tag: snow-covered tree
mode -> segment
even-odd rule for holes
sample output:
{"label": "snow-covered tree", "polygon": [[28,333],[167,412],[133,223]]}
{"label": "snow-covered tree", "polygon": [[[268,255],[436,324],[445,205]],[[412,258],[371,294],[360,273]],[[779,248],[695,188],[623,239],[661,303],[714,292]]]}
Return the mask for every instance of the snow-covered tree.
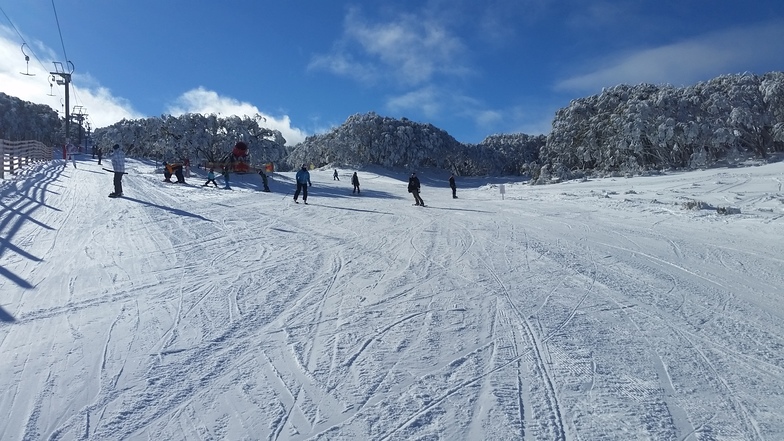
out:
{"label": "snow-covered tree", "polygon": [[254,117],[240,116],[219,117],[215,115],[186,114],[176,117],[171,115],[135,120],[123,120],[110,126],[96,130],[93,137],[95,143],[106,148],[116,144],[124,145],[129,155],[151,158],[163,161],[174,161],[188,158],[194,163],[205,161],[216,162],[227,155],[238,141],[243,141],[249,146],[251,165],[260,166],[267,162],[280,162],[286,157],[285,141],[280,132],[263,127],[264,118],[259,115]]}
{"label": "snow-covered tree", "polygon": [[446,132],[430,124],[419,123],[403,118],[399,120],[371,113],[351,115],[343,124],[327,133],[309,137],[290,151],[287,162],[292,168],[304,163],[320,167],[330,165],[360,167],[364,165],[377,165],[390,168],[397,167],[412,169],[427,167],[434,167],[448,170],[459,175],[518,174],[526,171],[528,163],[536,160],[539,150],[544,144],[545,138],[525,135],[493,135],[477,145],[461,144]]}
{"label": "snow-covered tree", "polygon": [[0,139],[13,140],[36,140],[51,145],[63,142],[64,138],[64,130],[63,121],[54,109],[46,105],[32,103],[0,92]]}
{"label": "snow-covered tree", "polygon": [[756,157],[764,158],[770,153],[784,150],[784,72],[772,72],[761,76],[751,74],[725,75],[706,82],[683,88],[645,84],[636,86],[620,85],[603,90],[601,94],[572,101],[569,106],[556,112],[552,130],[540,159],[550,172],[562,178],[586,171],[602,173],[639,173],[655,170],[711,166],[719,161]]}
{"label": "snow-covered tree", "polygon": [[[280,170],[296,168],[303,163],[324,166],[361,167],[368,165],[413,169],[428,167],[442,168],[459,175],[530,175],[537,184],[592,174],[639,174],[665,170],[708,167],[723,161],[731,162],[751,157],[764,158],[772,153],[784,151],[784,72],[771,72],[763,75],[746,74],[726,75],[683,88],[666,85],[619,85],[605,89],[600,94],[577,99],[555,113],[550,135],[500,134],[489,136],[478,144],[461,144],[446,132],[430,124],[381,116],[373,112],[352,115],[342,124],[326,133],[311,136],[295,147],[286,147],[281,132],[264,127],[265,119],[259,115],[249,117],[190,114],[122,121],[95,131],[93,138],[97,145],[107,148],[116,143],[124,145],[129,155],[164,160],[217,161],[227,155],[239,140],[249,145],[252,166],[274,161]],[[37,139],[48,143],[63,142],[62,122],[50,107],[31,104],[0,93],[0,136],[9,139]]]}

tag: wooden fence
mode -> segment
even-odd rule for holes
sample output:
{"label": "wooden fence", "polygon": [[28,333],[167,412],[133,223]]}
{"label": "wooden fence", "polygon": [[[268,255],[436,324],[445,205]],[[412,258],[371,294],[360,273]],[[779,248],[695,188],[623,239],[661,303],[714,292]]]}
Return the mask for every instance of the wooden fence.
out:
{"label": "wooden fence", "polygon": [[42,161],[50,161],[53,157],[53,149],[38,141],[9,141],[0,139],[0,158],[2,158],[2,167],[0,167],[0,179],[5,179],[6,173],[14,174],[20,169],[32,163]]}

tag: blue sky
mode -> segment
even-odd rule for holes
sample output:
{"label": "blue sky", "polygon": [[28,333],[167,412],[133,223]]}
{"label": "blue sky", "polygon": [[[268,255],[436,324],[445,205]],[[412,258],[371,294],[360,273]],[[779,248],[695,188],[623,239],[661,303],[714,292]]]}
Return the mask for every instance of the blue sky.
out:
{"label": "blue sky", "polygon": [[[452,134],[458,141],[475,143],[494,133],[547,133],[556,110],[579,98],[620,83],[690,85],[725,73],[784,71],[784,2],[779,0],[733,1],[647,0],[614,2],[566,0],[400,1],[392,2],[208,0],[0,0],[0,92],[62,109],[63,86],[49,87],[48,72],[54,70],[53,61],[71,61],[74,67],[71,106],[81,105],[94,128],[103,127],[122,119],[185,113],[264,114],[270,127],[280,130],[290,145],[343,123],[352,114],[373,111],[381,115],[430,123]],[[26,66],[21,44],[31,60]]]}

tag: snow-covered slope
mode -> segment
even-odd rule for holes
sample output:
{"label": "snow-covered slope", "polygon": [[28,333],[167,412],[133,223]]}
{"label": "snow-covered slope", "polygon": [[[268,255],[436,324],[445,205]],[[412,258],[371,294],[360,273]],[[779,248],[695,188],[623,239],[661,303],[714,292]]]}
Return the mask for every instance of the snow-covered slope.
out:
{"label": "snow-covered slope", "polygon": [[112,177],[85,156],[76,169],[57,163],[41,165],[0,187],[0,440],[71,439],[450,440],[631,440],[784,439],[784,271],[784,163],[747,168],[710,170],[664,176],[595,180],[534,187],[497,178],[458,179],[458,199],[452,199],[444,173],[420,171],[426,208],[413,207],[404,175],[382,170],[359,170],[362,194],[352,196],[349,169],[334,182],[331,169],[313,172],[310,205],[292,204],[293,174],[274,174],[266,194],[257,175],[236,176],[233,191],[201,187],[203,177],[190,177],[188,186],[167,185],[148,162],[130,161],[123,199],[108,199]]}

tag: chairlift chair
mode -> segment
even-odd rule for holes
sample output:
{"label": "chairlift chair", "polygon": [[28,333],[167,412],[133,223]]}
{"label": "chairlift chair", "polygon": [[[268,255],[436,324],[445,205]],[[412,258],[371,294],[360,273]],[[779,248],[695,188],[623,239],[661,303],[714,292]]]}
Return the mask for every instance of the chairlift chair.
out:
{"label": "chairlift chair", "polygon": [[21,50],[25,58],[26,63],[27,67],[26,68],[26,72],[19,72],[23,75],[30,76],[35,76],[35,74],[33,74],[29,73],[29,63],[30,57],[25,52],[24,47],[28,44],[24,43],[23,43],[21,47]]}

